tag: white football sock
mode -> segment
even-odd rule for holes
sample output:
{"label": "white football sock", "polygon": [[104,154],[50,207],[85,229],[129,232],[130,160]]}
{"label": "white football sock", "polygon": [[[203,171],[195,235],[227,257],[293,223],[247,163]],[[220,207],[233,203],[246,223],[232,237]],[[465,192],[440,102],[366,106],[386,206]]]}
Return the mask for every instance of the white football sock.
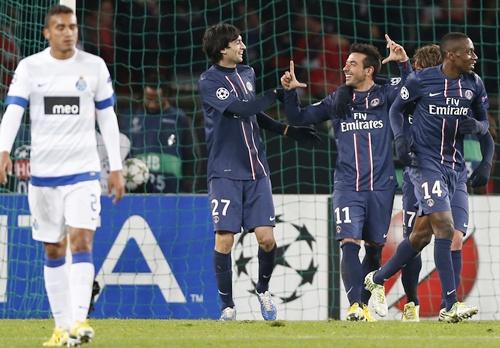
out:
{"label": "white football sock", "polygon": [[52,314],[54,318],[56,326],[64,330],[69,330],[70,326],[72,323],[72,313],[67,264],[56,267],[52,267],[44,266],[44,282]]}
{"label": "white football sock", "polygon": [[95,272],[93,263],[83,262],[71,264],[70,279],[70,287],[72,303],[73,322],[86,320],[88,313],[92,291],[92,288]]}

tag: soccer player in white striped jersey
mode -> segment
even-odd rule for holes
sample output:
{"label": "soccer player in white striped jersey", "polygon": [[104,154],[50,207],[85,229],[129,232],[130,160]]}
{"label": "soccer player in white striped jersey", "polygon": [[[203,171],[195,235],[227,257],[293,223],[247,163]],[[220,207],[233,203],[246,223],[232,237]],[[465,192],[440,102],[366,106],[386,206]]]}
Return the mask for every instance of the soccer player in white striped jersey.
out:
{"label": "soccer player in white striped jersey", "polygon": [[[124,182],[121,172],[118,123],[113,107],[115,98],[109,73],[103,59],[76,49],[78,33],[76,16],[71,8],[57,4],[49,10],[46,16],[43,33],[50,46],[46,49],[21,61],[17,68],[6,99],[7,108],[0,126],[0,183],[5,184],[12,165],[9,154],[19,128],[25,108],[29,105],[31,128],[31,179],[28,191],[28,198],[32,219],[32,235],[35,240],[43,242],[45,251],[44,280],[50,306],[55,322],[55,328],[50,339],[42,345],[50,347],[76,345],[90,341],[94,335],[94,331],[86,321],[95,271],[92,258],[93,235],[99,218],[101,189],[99,183],[100,163],[97,150],[95,124],[96,119],[103,137],[110,161],[109,191],[114,193],[114,203],[124,195]],[[72,264],[66,265],[67,236],[69,236]]]}

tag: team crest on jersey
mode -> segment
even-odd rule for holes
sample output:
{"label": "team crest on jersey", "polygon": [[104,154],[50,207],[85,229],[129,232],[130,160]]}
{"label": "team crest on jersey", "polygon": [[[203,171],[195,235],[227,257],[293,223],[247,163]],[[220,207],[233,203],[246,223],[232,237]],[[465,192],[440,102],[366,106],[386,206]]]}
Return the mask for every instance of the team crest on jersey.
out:
{"label": "team crest on jersey", "polygon": [[371,100],[370,103],[371,106],[374,107],[378,106],[380,104],[380,100],[379,98],[375,98]]}
{"label": "team crest on jersey", "polygon": [[432,199],[428,199],[426,202],[429,207],[432,207],[434,204],[434,200]]}
{"label": "team crest on jersey", "polygon": [[409,93],[408,89],[404,86],[403,86],[400,91],[400,95],[403,100],[408,100],[409,98]]}
{"label": "team crest on jersey", "polygon": [[246,88],[250,91],[252,92],[253,90],[253,86],[251,82],[249,81],[247,81],[246,84]]}
{"label": "team crest on jersey", "polygon": [[79,91],[83,91],[87,88],[87,84],[83,77],[81,76],[78,81],[77,81],[75,85],[77,90]]}
{"label": "team crest on jersey", "polygon": [[229,92],[226,88],[222,87],[221,87],[217,89],[216,93],[216,97],[221,100],[224,100],[228,98],[229,96]]}
{"label": "team crest on jersey", "polygon": [[470,90],[466,90],[465,93],[465,97],[469,100],[471,100],[473,97],[473,92]]}

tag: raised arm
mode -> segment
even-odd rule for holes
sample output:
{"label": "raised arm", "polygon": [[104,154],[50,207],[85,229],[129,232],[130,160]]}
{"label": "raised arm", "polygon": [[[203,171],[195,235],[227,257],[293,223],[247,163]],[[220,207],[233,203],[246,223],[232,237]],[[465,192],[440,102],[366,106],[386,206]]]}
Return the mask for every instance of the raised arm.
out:
{"label": "raised arm", "polygon": [[391,107],[389,113],[390,122],[392,131],[393,131],[397,157],[405,166],[416,165],[416,159],[414,154],[411,150],[408,139],[405,137],[403,125],[404,123],[404,112],[407,107],[408,106],[420,97],[420,90],[419,83],[415,75],[413,73],[408,79],[405,85],[401,89],[399,94],[396,98]]}
{"label": "raised arm", "polygon": [[295,88],[305,88],[307,85],[298,81],[296,78],[294,71],[294,65],[293,61],[290,61],[290,70],[286,72],[281,78],[281,83],[284,90],[284,103],[286,116],[291,125],[306,125],[315,124],[329,119],[329,113],[332,109],[333,104],[331,95],[319,102],[303,108],[300,107],[300,102]]}

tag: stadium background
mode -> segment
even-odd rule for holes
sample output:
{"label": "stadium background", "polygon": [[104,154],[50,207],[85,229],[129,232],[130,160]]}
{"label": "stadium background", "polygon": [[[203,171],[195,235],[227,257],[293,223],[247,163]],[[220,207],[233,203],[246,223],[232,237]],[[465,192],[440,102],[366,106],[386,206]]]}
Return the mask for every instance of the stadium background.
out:
{"label": "stadium background", "polygon": [[[102,259],[98,256],[97,265],[111,274],[125,270],[135,272],[134,283],[141,284],[141,274],[161,265],[160,259],[149,258],[140,242],[130,244],[126,237],[117,256],[122,262],[106,266],[106,257],[113,249],[106,240],[115,240],[122,226],[138,241],[150,238],[149,227],[173,269],[181,274],[180,288],[189,287],[192,295],[204,295],[204,303],[194,296],[193,307],[167,306],[156,314],[154,310],[161,292],[165,298],[175,297],[175,288],[141,290],[136,287],[118,286],[115,292],[104,292],[96,312],[97,316],[105,316],[113,310],[122,311],[123,316],[154,317],[215,317],[216,303],[208,302],[207,295],[214,298],[210,256],[211,245],[210,222],[206,201],[199,200],[206,191],[206,150],[204,142],[203,117],[196,85],[199,74],[209,66],[201,50],[201,39],[206,26],[222,21],[233,23],[240,28],[247,48],[245,61],[256,70],[258,93],[276,86],[291,57],[295,60],[300,80],[310,85],[302,97],[304,103],[316,102],[343,81],[341,71],[350,43],[366,41],[378,47],[382,54],[386,54],[384,32],[404,46],[409,56],[421,45],[439,42],[440,36],[449,31],[464,31],[474,40],[479,61],[475,69],[485,82],[489,96],[491,130],[495,137],[498,130],[499,50],[499,1],[436,0],[418,1],[141,1],[76,1],[77,16],[80,24],[80,47],[101,56],[106,62],[114,80],[118,101],[117,108],[121,131],[126,135],[132,126],[129,115],[140,111],[144,81],[153,75],[168,91],[169,100],[188,115],[195,143],[180,145],[190,153],[191,170],[183,175],[192,185],[181,193],[196,193],[202,196],[144,195],[129,197],[118,209],[104,203],[102,229],[113,232],[96,239],[96,250],[102,245]],[[328,216],[328,195],[332,190],[332,174],[336,150],[326,123],[320,129],[323,142],[312,151],[279,136],[264,132],[277,207],[286,217],[278,230],[284,244],[280,261],[285,270],[276,278],[283,288],[282,301],[293,298],[295,290],[307,285],[308,277],[322,271],[324,283],[316,284],[313,292],[320,299],[328,295],[328,304],[319,302],[319,309],[329,316],[339,317],[339,308],[338,250],[331,236],[331,224]],[[6,227],[3,242],[8,268],[0,273],[0,284],[12,272],[17,275],[26,271],[20,278],[10,277],[5,283],[7,296],[18,300],[0,307],[1,317],[48,316],[41,278],[41,249],[30,241],[24,216],[29,216],[23,196],[9,194],[25,192],[28,159],[29,129],[26,116],[13,152],[17,171],[0,199],[1,216],[6,216],[0,225]],[[45,11],[58,1],[3,0],[0,5],[0,93],[3,99],[16,64],[22,58],[46,47],[41,33]],[[484,212],[482,229],[493,232],[498,229],[498,206],[492,195],[500,192],[499,162],[495,161],[486,196],[476,206],[478,212]],[[488,235],[484,242],[491,265],[499,269],[499,241]],[[245,245],[242,237],[241,248],[248,248],[248,254],[237,250],[233,255],[240,263],[236,273],[251,276],[256,274],[244,267],[254,245]],[[478,144],[472,138],[466,142],[470,169],[478,162]],[[278,106],[268,111],[274,117],[284,121],[283,110]],[[171,229],[162,225],[171,216],[174,221],[190,222],[189,227],[177,222]],[[205,293],[191,289],[193,282],[209,285]],[[491,315],[498,318],[498,294],[488,294],[496,306]],[[302,303],[290,313],[300,312],[297,318],[306,318],[306,309]],[[390,77],[396,73],[395,65],[389,65],[380,74]],[[145,285],[171,281],[167,278],[144,280]],[[300,276],[294,286],[287,285],[290,274]],[[314,226],[310,237],[303,231],[308,222]],[[131,143],[132,153],[141,151],[141,144]],[[140,221],[131,216],[136,212],[146,220]],[[201,257],[194,262],[193,253]],[[37,290],[29,296],[31,286]],[[498,285],[498,272],[493,278]],[[290,230],[298,233],[290,238]],[[239,293],[243,299],[249,293]],[[32,260],[33,270],[27,263]]]}

